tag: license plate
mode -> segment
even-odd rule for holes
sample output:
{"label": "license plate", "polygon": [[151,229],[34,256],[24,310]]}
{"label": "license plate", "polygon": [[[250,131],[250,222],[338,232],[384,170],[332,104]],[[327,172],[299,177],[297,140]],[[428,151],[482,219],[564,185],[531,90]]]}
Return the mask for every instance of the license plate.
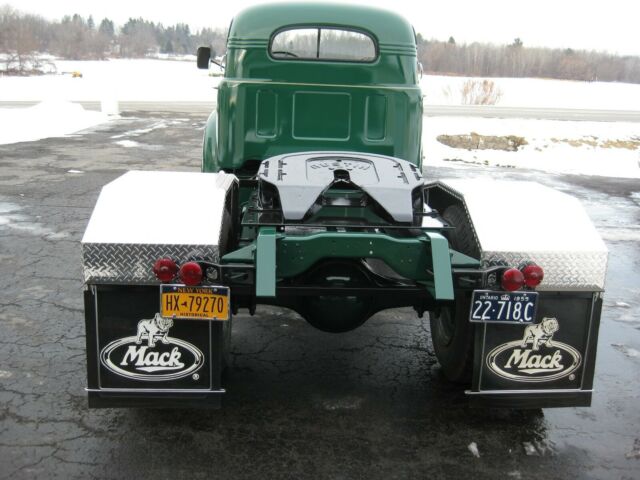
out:
{"label": "license plate", "polygon": [[199,286],[195,287],[180,285],[161,285],[161,315],[168,318],[181,319],[204,320],[221,320],[225,321],[229,319],[229,300],[230,288],[221,286]]}
{"label": "license plate", "polygon": [[538,293],[534,292],[500,292],[484,290],[477,290],[473,292],[471,305],[470,318],[471,322],[531,323],[533,323],[535,319],[537,305]]}

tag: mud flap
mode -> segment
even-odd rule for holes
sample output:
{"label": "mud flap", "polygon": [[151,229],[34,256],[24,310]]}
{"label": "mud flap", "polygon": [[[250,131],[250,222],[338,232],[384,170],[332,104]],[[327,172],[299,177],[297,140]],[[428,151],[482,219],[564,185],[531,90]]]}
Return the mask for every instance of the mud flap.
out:
{"label": "mud flap", "polygon": [[90,408],[111,407],[201,407],[218,408],[224,390],[221,386],[224,341],[223,322],[216,322],[193,320],[173,320],[162,318],[159,314],[159,290],[157,286],[106,286],[90,286],[84,294],[87,348],[88,399]]}
{"label": "mud flap", "polygon": [[541,292],[535,323],[527,325],[519,323],[500,324],[492,323],[477,324],[475,333],[473,387],[467,393],[473,406],[495,406],[515,408],[536,408],[590,406],[591,401],[599,324],[602,304],[601,292]]}

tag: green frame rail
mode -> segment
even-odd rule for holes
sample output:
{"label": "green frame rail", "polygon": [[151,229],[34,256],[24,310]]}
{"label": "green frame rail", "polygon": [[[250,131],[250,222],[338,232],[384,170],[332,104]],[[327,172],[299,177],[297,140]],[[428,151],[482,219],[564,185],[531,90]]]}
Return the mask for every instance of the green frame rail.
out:
{"label": "green frame rail", "polygon": [[454,295],[451,262],[452,253],[446,239],[440,233],[427,231],[421,236],[410,238],[398,238],[382,233],[348,232],[322,232],[301,236],[277,233],[274,227],[261,227],[255,245],[245,247],[224,257],[224,261],[247,260],[253,256],[256,266],[256,297],[275,297],[277,279],[294,277],[303,273],[323,259],[350,259],[373,258],[381,259],[398,274],[408,279],[424,284],[436,300],[454,300]]}

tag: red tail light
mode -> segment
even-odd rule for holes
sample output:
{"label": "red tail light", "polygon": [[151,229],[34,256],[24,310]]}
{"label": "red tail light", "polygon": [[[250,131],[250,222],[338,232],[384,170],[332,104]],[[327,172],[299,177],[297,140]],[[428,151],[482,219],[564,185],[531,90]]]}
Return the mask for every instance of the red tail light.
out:
{"label": "red tail light", "polygon": [[178,267],[174,261],[169,258],[160,258],[154,263],[153,270],[154,273],[159,280],[163,282],[170,282],[176,275],[178,271]]}
{"label": "red tail light", "polygon": [[194,286],[200,284],[202,280],[203,276],[203,271],[201,267],[198,263],[194,262],[187,262],[181,266],[179,273],[180,278],[182,282],[186,285],[190,286]]}
{"label": "red tail light", "polygon": [[535,287],[541,283],[544,277],[544,273],[543,269],[539,266],[533,263],[525,266],[521,269],[524,279],[525,284],[529,287]]}
{"label": "red tail light", "polygon": [[525,281],[523,273],[519,270],[515,268],[509,268],[502,274],[501,284],[504,290],[511,291],[515,291],[523,287]]}

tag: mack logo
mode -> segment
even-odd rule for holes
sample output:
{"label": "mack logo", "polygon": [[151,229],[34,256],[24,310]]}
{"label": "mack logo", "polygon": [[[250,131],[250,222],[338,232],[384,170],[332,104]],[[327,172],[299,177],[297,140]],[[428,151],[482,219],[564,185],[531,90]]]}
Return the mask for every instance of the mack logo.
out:
{"label": "mack logo", "polygon": [[147,346],[141,347],[129,346],[127,351],[123,359],[120,363],[121,366],[128,366],[130,361],[139,370],[150,372],[165,370],[176,370],[184,367],[184,363],[180,362],[181,354],[178,347],[174,347],[171,352],[160,353],[155,351],[147,352]]}
{"label": "mack logo", "polygon": [[191,375],[203,366],[204,354],[195,346],[185,341],[168,336],[169,330],[173,325],[173,320],[161,317],[158,312],[153,319],[145,319],[138,322],[137,335],[118,339],[108,344],[101,352],[101,363],[109,370],[118,375],[133,379],[148,381],[160,381],[175,380]]}
{"label": "mack logo", "polygon": [[486,359],[487,366],[497,375],[506,379],[523,382],[539,382],[556,380],[567,376],[576,371],[580,366],[582,361],[580,353],[574,348],[564,343],[553,341],[553,335],[560,329],[556,318],[545,317],[539,324],[530,325],[525,328],[523,338],[500,345],[489,352]]}

